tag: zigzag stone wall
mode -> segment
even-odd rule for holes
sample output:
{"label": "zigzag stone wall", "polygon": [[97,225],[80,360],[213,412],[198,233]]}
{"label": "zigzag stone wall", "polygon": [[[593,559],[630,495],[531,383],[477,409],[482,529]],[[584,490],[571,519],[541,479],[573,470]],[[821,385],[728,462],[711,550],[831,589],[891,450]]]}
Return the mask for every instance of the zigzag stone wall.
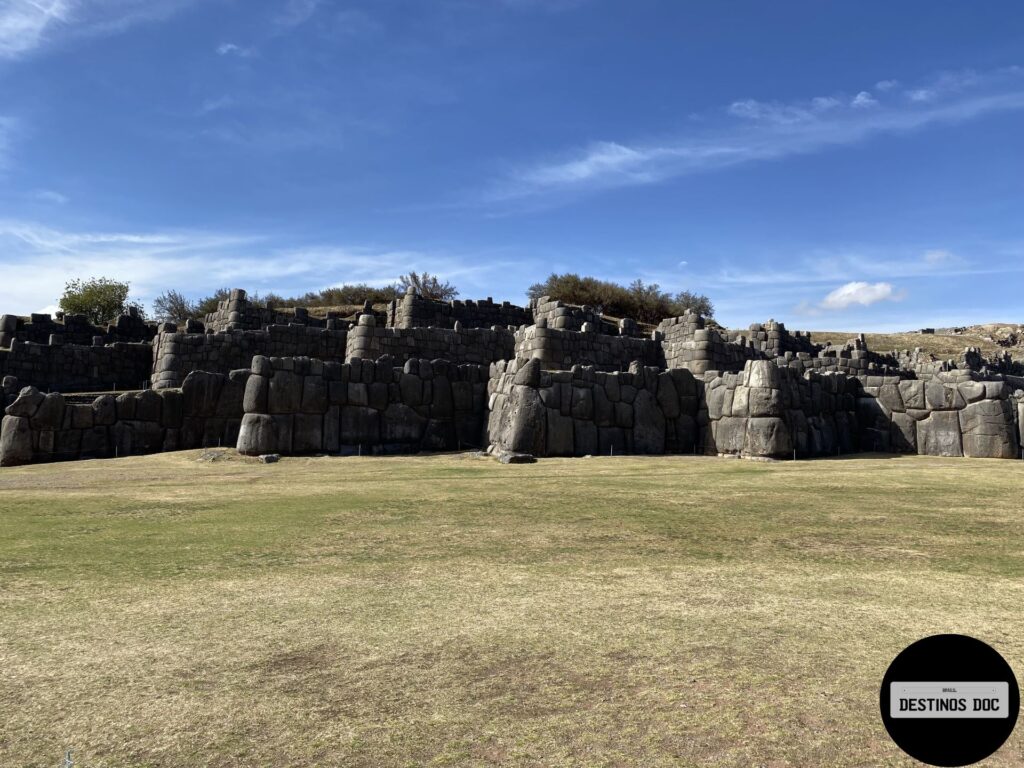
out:
{"label": "zigzag stone wall", "polygon": [[387,327],[404,329],[417,328],[454,328],[457,322],[464,328],[490,328],[494,326],[516,327],[534,322],[531,309],[514,305],[508,302],[496,303],[489,298],[477,301],[457,301],[445,302],[428,299],[410,291],[400,299],[390,302],[387,317]]}
{"label": "zigzag stone wall", "polygon": [[537,358],[526,361],[494,364],[490,383],[488,433],[493,450],[531,453],[538,456],[574,456],[634,453],[643,454],[692,453],[697,439],[698,383],[690,372],[684,369],[661,371],[656,367],[634,365],[629,372],[603,372],[590,367],[575,367],[570,371],[545,371]]}
{"label": "zigzag stone wall", "polygon": [[455,365],[442,360],[409,359],[399,368],[388,358],[375,361],[355,359],[345,364],[300,358],[267,358],[260,355],[254,358],[244,397],[244,415],[237,447],[242,454],[293,453],[353,454],[358,453],[406,453],[424,450],[451,450],[482,445],[486,404],[487,368],[471,364]]}
{"label": "zigzag stone wall", "polygon": [[901,379],[897,376],[852,377],[841,374],[802,374],[766,361],[750,361],[740,373],[711,374],[705,377],[699,420],[703,429],[703,442],[705,453],[780,458],[832,455],[860,450],[930,455],[1012,459],[1020,457],[1020,414],[1024,393],[1016,393],[1006,381],[978,381],[969,374],[939,374],[929,382]]}
{"label": "zigzag stone wall", "polygon": [[249,368],[255,355],[274,356],[304,356],[330,361],[345,360],[348,331],[297,325],[272,325],[263,330],[239,330],[211,333],[163,332],[155,339],[152,351],[152,388],[157,389],[179,387],[190,372],[199,370],[224,374],[236,369]]}
{"label": "zigzag stone wall", "polygon": [[601,334],[588,329],[583,331],[562,330],[546,327],[542,322],[518,331],[515,335],[515,358],[521,361],[532,359],[539,360],[543,368],[552,370],[567,369],[575,365],[591,366],[606,371],[625,371],[635,361],[648,366],[665,367],[661,345],[658,340]]}
{"label": "zigzag stone wall", "polygon": [[377,326],[374,317],[365,314],[360,317],[359,323],[348,332],[346,359],[350,360],[358,359],[373,360],[386,355],[401,363],[407,360],[420,358],[443,359],[455,364],[488,365],[492,362],[512,357],[515,343],[512,331],[497,326],[492,329],[468,328],[387,328]]}
{"label": "zigzag stone wall", "polygon": [[181,389],[150,390],[102,395],[87,403],[72,402],[59,393],[43,394],[33,387],[26,387],[6,410],[0,428],[0,466],[152,453],[218,445],[234,446],[241,422],[243,396],[249,371],[241,370],[226,376],[198,372],[188,375]]}
{"label": "zigzag stone wall", "polygon": [[148,342],[156,335],[156,325],[145,321],[134,307],[106,326],[94,326],[82,315],[68,314],[56,321],[46,313],[32,314],[27,320],[14,315],[0,315],[0,348],[10,347],[15,339],[42,344],[59,343],[89,346],[123,342],[127,343]]}
{"label": "zigzag stone wall", "polygon": [[25,383],[46,391],[75,392],[90,392],[141,388],[149,378],[152,362],[152,347],[146,343],[118,343],[102,346],[85,346],[74,344],[39,344],[14,339],[9,349],[0,349],[0,376],[12,376]]}
{"label": "zigzag stone wall", "polygon": [[311,316],[306,308],[297,307],[288,312],[283,312],[270,307],[262,307],[250,301],[245,291],[240,289],[234,289],[229,293],[229,298],[218,303],[218,308],[213,313],[207,314],[204,320],[206,329],[215,332],[222,332],[240,330],[260,330],[272,325],[299,325],[336,330],[345,329],[350,324],[335,313],[328,313],[326,318]]}

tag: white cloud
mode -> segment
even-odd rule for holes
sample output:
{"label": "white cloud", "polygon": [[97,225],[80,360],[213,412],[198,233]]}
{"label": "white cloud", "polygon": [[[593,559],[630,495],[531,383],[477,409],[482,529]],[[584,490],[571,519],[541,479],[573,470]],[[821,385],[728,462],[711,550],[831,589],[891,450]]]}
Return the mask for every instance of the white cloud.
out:
{"label": "white cloud", "polygon": [[57,191],[49,189],[36,189],[31,194],[32,198],[38,201],[52,204],[63,205],[69,202],[69,198],[65,195]]}
{"label": "white cloud", "polygon": [[883,301],[898,301],[904,298],[904,294],[896,292],[891,284],[887,282],[871,283],[856,281],[847,283],[829,293],[820,304],[822,309],[831,310],[843,310],[853,305],[868,306]]}
{"label": "white cloud", "polygon": [[234,43],[226,42],[221,44],[215,49],[219,56],[227,56],[231,55],[243,58],[247,58],[253,56],[255,51],[251,48],[240,46]]}
{"label": "white cloud", "polygon": [[915,89],[917,90],[907,91],[907,97],[914,102],[925,102],[930,101],[936,96],[935,92],[929,89]]}
{"label": "white cloud", "polygon": [[[692,133],[654,142],[594,141],[560,158],[521,167],[495,182],[482,196],[485,204],[543,197],[564,197],[609,188],[662,182],[667,179],[734,166],[739,164],[816,152],[829,148],[859,143],[878,135],[909,133],[942,123],[958,123],[996,113],[1024,110],[1024,69],[1011,67],[981,75],[973,72],[941,75],[927,86],[936,97],[927,102],[909,102],[901,97],[882,99],[863,91],[850,98],[818,97],[804,102],[780,103],[749,99],[732,102],[725,110],[728,120],[691,121]],[[479,204],[482,195],[476,193],[472,204]]]}
{"label": "white cloud", "polygon": [[31,53],[47,44],[69,37],[87,37],[120,33],[139,23],[163,20],[196,0],[1,0],[0,5],[0,59],[16,59]]}
{"label": "white cloud", "polygon": [[864,108],[877,106],[878,102],[868,91],[861,91],[855,96],[851,102],[851,106],[855,108]]}
{"label": "white cloud", "polygon": [[937,249],[925,251],[922,257],[924,263],[931,266],[942,267],[954,265],[959,265],[962,261],[959,257],[947,250]]}
{"label": "white cloud", "polygon": [[875,84],[875,89],[881,92],[886,92],[898,87],[899,81],[892,79],[887,80],[881,80]]}
{"label": "white cloud", "polygon": [[841,105],[841,101],[839,99],[832,97],[816,97],[811,100],[812,109],[817,112],[824,111],[835,108]]}
{"label": "white cloud", "polygon": [[[198,231],[113,232],[86,232],[57,229],[30,222],[0,220],[0,253],[4,254],[3,279],[0,283],[0,311],[24,314],[53,303],[68,280],[79,277],[107,276],[129,281],[133,295],[148,304],[165,289],[176,288],[193,297],[207,295],[221,286],[240,287],[253,291],[292,294],[321,289],[331,284],[363,282],[376,285],[387,285],[411,269],[430,271],[456,283],[470,297],[488,294],[488,288],[499,283],[510,290],[520,284],[523,291],[542,266],[534,260],[492,254],[483,260],[467,256],[374,247],[355,247],[314,244],[307,246],[286,245],[273,237]],[[512,293],[503,297],[521,302],[523,296]]]}

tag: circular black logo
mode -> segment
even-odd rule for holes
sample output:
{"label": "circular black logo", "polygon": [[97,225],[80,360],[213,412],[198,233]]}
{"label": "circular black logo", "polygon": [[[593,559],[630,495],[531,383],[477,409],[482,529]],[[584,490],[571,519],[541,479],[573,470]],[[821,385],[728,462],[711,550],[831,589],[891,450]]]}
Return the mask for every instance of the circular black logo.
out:
{"label": "circular black logo", "polygon": [[925,638],[910,645],[893,660],[883,679],[880,692],[881,717],[889,734],[899,747],[915,759],[932,766],[964,766],[983,760],[999,749],[1013,731],[1019,712],[1019,688],[1012,669],[998,652],[980,640],[965,635],[945,634]]}

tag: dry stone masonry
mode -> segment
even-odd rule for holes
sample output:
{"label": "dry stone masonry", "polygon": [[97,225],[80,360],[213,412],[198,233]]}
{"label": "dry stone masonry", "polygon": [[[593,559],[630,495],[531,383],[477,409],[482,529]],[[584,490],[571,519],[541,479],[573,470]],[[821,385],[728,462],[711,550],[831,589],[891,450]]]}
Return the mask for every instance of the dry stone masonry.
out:
{"label": "dry stone masonry", "polygon": [[665,320],[653,331],[627,318],[613,322],[592,308],[572,306],[544,297],[524,307],[490,301],[438,302],[411,293],[376,313],[369,305],[350,319],[261,306],[236,289],[204,321],[154,327],[131,313],[102,330],[74,317],[0,318],[0,401],[5,413],[0,431],[0,465],[234,445],[244,454],[386,454],[479,447],[518,462],[532,456],[689,453],[769,459],[805,458],[868,451],[1019,460],[1024,439],[1024,370],[1005,353],[989,360],[970,347],[954,360],[937,360],[919,350],[882,353],[869,350],[863,335],[840,343],[819,344],[773,320],[732,331],[692,313]]}
{"label": "dry stone masonry", "polygon": [[439,451],[481,446],[484,439],[484,424],[488,368],[470,364],[457,365],[444,360],[408,359],[399,367],[387,356],[376,361],[355,359],[348,363],[328,362],[303,357],[285,358],[254,357],[244,396],[245,413],[237,446],[241,453],[251,455],[278,453],[401,453],[425,450]]}
{"label": "dry stone masonry", "polygon": [[508,302],[494,303],[491,298],[478,301],[460,301],[442,302],[425,298],[410,290],[401,299],[390,302],[387,312],[387,327],[405,329],[418,328],[454,328],[457,322],[464,328],[490,328],[494,326],[515,327],[532,323],[534,319],[530,309],[513,305]]}

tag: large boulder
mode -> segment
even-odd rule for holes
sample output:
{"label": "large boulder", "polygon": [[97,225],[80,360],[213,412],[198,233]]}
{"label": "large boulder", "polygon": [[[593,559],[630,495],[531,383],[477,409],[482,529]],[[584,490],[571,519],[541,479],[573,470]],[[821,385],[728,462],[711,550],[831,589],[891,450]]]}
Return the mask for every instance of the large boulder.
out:
{"label": "large boulder", "polygon": [[594,422],[588,421],[573,420],[573,443],[574,455],[579,456],[593,455],[598,453],[598,429]]}
{"label": "large boulder", "polygon": [[546,410],[536,389],[530,386],[517,385],[513,386],[508,406],[509,414],[507,434],[503,435],[502,445],[510,451],[532,454],[536,456],[546,456],[547,422]]}
{"label": "large boulder", "polygon": [[755,457],[785,457],[791,455],[793,450],[790,429],[783,419],[776,417],[752,417],[748,419],[742,453],[746,456]]}
{"label": "large boulder", "polygon": [[184,413],[190,417],[213,417],[216,413],[219,395],[224,383],[224,376],[217,374],[201,371],[192,371],[187,376],[182,385],[182,390],[184,401],[183,405]]}
{"label": "large boulder", "polygon": [[258,413],[246,413],[243,417],[237,444],[237,450],[244,455],[260,455],[274,452],[278,450],[273,418],[269,415]]}
{"label": "large boulder", "polygon": [[640,454],[663,454],[665,450],[666,431],[665,426],[665,417],[656,399],[647,388],[638,392],[633,404],[634,415],[633,424],[633,450]]}
{"label": "large boulder", "polygon": [[303,378],[292,371],[280,370],[275,370],[273,376],[270,380],[268,394],[268,413],[273,414],[293,414],[299,411],[302,403],[303,387]]}
{"label": "large boulder", "polygon": [[381,433],[381,438],[384,443],[415,444],[421,441],[425,424],[427,420],[412,408],[402,403],[391,403],[383,413],[380,429]]}
{"label": "large boulder", "polygon": [[711,423],[711,428],[707,433],[711,443],[705,447],[712,453],[727,454],[738,454],[743,451],[747,424],[747,417],[724,417]]}
{"label": "large boulder", "polygon": [[292,447],[292,453],[315,453],[323,450],[323,415],[319,413],[301,413],[295,415],[293,424]]}
{"label": "large boulder", "polygon": [[927,418],[916,422],[917,428],[917,447],[919,455],[958,457],[963,455],[961,433],[958,415],[955,411],[934,411]]}
{"label": "large boulder", "polygon": [[980,458],[998,458],[1009,459],[1018,458],[1019,449],[1014,421],[1013,404],[1007,400],[981,400],[969,404],[959,412],[960,425],[963,439],[963,452],[965,456]]}
{"label": "large boulder", "polygon": [[380,412],[374,409],[363,406],[356,406],[350,405],[341,408],[340,443],[344,445],[375,445],[380,442]]}
{"label": "large boulder", "polygon": [[21,417],[33,417],[46,397],[34,387],[29,386],[22,389],[14,402],[6,408],[5,412],[8,416]]}
{"label": "large boulder", "polygon": [[567,416],[563,416],[559,410],[547,408],[547,456],[572,456],[574,452],[574,418]]}
{"label": "large boulder", "polygon": [[7,415],[0,421],[0,466],[14,466],[31,463],[33,457],[31,428],[28,417]]}
{"label": "large boulder", "polygon": [[243,400],[243,408],[245,414],[264,414],[268,413],[269,378],[261,375],[253,375],[247,380]]}
{"label": "large boulder", "polygon": [[[48,393],[44,398],[31,420],[31,424],[34,429],[57,429],[61,427],[63,421],[65,405],[64,397],[59,393]],[[96,399],[93,405],[94,410],[99,400],[104,400],[104,405],[109,409],[105,415],[106,421],[96,421],[97,424],[112,424],[116,413],[113,396],[107,395]]]}

